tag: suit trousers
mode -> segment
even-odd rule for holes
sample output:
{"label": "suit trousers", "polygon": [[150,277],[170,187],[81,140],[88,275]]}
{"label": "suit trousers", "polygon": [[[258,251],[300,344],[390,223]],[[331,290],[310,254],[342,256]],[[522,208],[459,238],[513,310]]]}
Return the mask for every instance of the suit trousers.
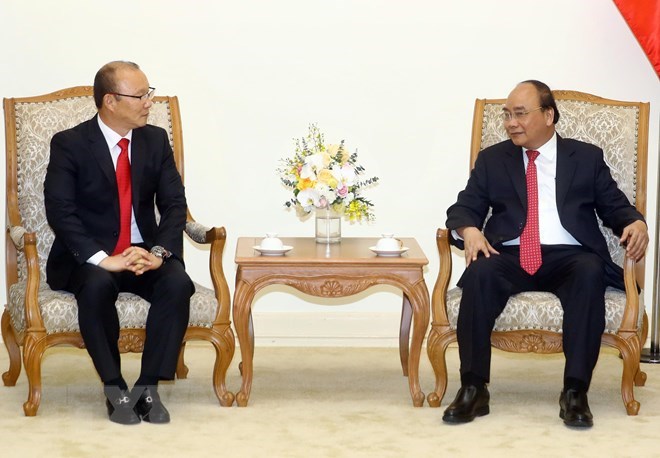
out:
{"label": "suit trousers", "polygon": [[[544,291],[553,293],[559,298],[563,311],[563,349],[565,356],[564,380],[571,378],[583,381],[588,388],[599,354],[601,339],[605,324],[605,306],[604,295],[608,282],[605,270],[605,260],[583,246],[561,245],[542,246],[543,263],[535,275],[530,275],[519,266],[519,246],[498,247],[499,255],[493,254],[488,258],[480,254],[477,260],[472,262],[465,271],[458,284],[463,289],[458,319],[457,332],[462,377],[468,374],[475,375],[488,382],[490,378],[491,352],[490,337],[496,320],[503,310],[510,296],[525,291]],[[622,278],[621,283],[609,285],[623,288]]]}
{"label": "suit trousers", "polygon": [[74,294],[77,299],[80,331],[89,354],[102,381],[107,382],[121,376],[120,354],[118,344],[120,325],[115,303],[120,292],[131,292],[150,302],[146,325],[146,334],[141,365],[141,374],[156,377],[165,380],[173,379],[182,342],[188,325],[190,298],[194,292],[194,285],[186,272],[182,263],[176,259],[169,259],[159,269],[148,271],[139,276],[129,271],[114,273],[88,263],[79,266],[74,270],[66,289]]}

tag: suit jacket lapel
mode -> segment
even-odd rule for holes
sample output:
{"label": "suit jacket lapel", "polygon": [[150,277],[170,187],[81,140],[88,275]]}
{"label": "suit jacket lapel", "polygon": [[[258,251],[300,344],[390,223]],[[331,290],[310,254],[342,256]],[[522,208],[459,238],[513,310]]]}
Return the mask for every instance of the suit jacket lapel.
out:
{"label": "suit jacket lapel", "polygon": [[131,159],[131,179],[132,193],[133,207],[136,219],[138,219],[139,206],[135,204],[139,201],[141,178],[145,169],[148,153],[148,149],[146,140],[141,129],[134,129],[132,136]]}
{"label": "suit jacket lapel", "polygon": [[110,152],[106,141],[100,129],[96,114],[96,116],[89,121],[89,142],[92,155],[97,162],[104,175],[107,180],[116,186],[116,175]]}
{"label": "suit jacket lapel", "polygon": [[520,201],[525,209],[527,204],[526,179],[524,166],[524,162],[521,154],[523,148],[515,146],[511,141],[510,143],[511,147],[507,153],[504,166],[508,173],[514,188],[519,197]]}
{"label": "suit jacket lapel", "polygon": [[575,151],[569,148],[560,136],[557,134],[557,159],[556,182],[556,188],[557,208],[560,212],[568,193],[577,165],[574,157]]}

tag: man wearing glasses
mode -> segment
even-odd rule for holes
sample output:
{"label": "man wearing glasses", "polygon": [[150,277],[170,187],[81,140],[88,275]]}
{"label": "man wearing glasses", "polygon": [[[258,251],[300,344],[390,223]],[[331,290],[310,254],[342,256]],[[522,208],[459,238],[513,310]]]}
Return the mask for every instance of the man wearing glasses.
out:
{"label": "man wearing glasses", "polygon": [[[71,291],[77,299],[80,330],[87,349],[104,386],[108,414],[111,421],[122,424],[137,424],[142,420],[154,423],[168,423],[171,417],[159,398],[157,388],[159,380],[173,379],[179,352],[189,319],[189,303],[195,287],[183,268],[182,256],[187,207],[181,178],[176,168],[167,133],[163,129],[146,124],[155,90],[137,64],[119,61],[106,64],[97,72],[94,82],[94,98],[99,113],[93,118],[53,137],[44,188],[47,219],[56,236],[47,261],[47,280],[52,289]],[[115,304],[119,292],[132,292],[150,302],[140,376],[130,392],[121,372],[118,344],[119,321]],[[154,202],[161,219],[156,221]]]}
{"label": "man wearing glasses", "polygon": [[[560,137],[554,130],[560,114],[548,85],[531,79],[518,84],[508,96],[501,116],[510,139],[483,150],[479,155],[465,189],[459,193],[457,202],[448,209],[446,226],[452,231],[452,243],[465,250],[466,268],[458,284],[463,290],[458,319],[457,334],[461,364],[461,386],[455,399],[445,411],[443,420],[448,423],[465,423],[489,413],[489,394],[486,386],[489,381],[491,353],[490,336],[496,319],[504,308],[510,296],[524,291],[537,290],[552,292],[560,299],[564,313],[563,324],[563,349],[565,356],[564,386],[560,396],[560,416],[569,427],[590,427],[594,423],[586,395],[598,357],[605,320],[604,292],[608,285],[624,290],[622,269],[612,261],[597,222],[596,215],[620,237],[621,243],[626,245],[626,256],[638,261],[642,258],[648,243],[647,228],[643,217],[618,188],[603,158],[603,150],[593,145]],[[490,208],[493,214],[483,227]]]}

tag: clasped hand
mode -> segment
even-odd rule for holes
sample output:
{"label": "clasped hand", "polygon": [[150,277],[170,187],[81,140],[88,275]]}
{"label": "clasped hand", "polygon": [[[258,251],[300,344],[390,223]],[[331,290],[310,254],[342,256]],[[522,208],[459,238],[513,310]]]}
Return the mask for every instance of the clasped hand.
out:
{"label": "clasped hand", "polygon": [[155,270],[161,267],[163,262],[162,258],[155,256],[143,248],[135,246],[131,246],[119,254],[107,257],[98,266],[113,272],[131,271],[136,275],[141,275],[150,270]]}

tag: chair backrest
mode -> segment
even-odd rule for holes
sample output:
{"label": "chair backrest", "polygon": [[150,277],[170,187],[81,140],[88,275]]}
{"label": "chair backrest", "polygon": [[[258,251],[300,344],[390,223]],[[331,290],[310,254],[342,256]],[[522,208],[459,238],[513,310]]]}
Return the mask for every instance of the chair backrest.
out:
{"label": "chair backrest", "polygon": [[[55,235],[47,223],[44,204],[43,185],[50,154],[50,141],[55,133],[72,127],[93,117],[97,111],[93,97],[93,89],[90,85],[65,89],[41,96],[4,99],[6,150],[6,227],[22,226],[29,232],[36,232],[42,284],[45,279],[45,264]],[[179,172],[183,178],[183,147],[178,99],[174,97],[156,97],[148,119],[148,123],[164,128],[168,133]],[[6,240],[6,263],[7,287],[26,278],[27,268],[24,254],[13,249],[11,242]]]}
{"label": "chair backrest", "polygon": [[[646,214],[646,189],[649,103],[619,101],[606,99],[589,94],[575,91],[555,90],[554,95],[561,116],[555,130],[564,138],[572,138],[594,144],[603,149],[605,159],[619,187],[642,214]],[[500,116],[506,99],[477,99],[475,103],[470,160],[471,170],[479,152],[485,148],[508,138]],[[599,220],[601,230],[605,236],[612,259],[619,265],[623,265],[625,249],[619,245],[619,239],[608,228],[604,228]],[[638,265],[638,279],[644,279],[642,261]]]}

